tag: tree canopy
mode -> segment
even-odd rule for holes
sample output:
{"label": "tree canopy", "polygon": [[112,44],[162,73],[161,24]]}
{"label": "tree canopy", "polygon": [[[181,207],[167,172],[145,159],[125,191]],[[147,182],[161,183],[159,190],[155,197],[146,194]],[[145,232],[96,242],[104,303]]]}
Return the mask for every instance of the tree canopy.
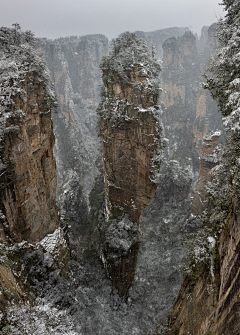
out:
{"label": "tree canopy", "polygon": [[213,204],[210,214],[210,219],[212,223],[223,223],[228,215],[234,207],[233,202],[236,197],[240,200],[240,0],[223,0],[222,4],[226,11],[226,15],[218,24],[217,36],[219,40],[219,49],[216,55],[212,58],[208,72],[205,76],[207,80],[205,86],[210,92],[212,96],[217,102],[220,110],[223,116],[223,121],[227,134],[227,141],[222,151],[222,156],[220,165],[213,169],[214,177],[212,183],[208,185],[208,195],[210,200]]}
{"label": "tree canopy", "polygon": [[154,56],[154,50],[150,51],[146,43],[143,39],[137,37],[134,33],[126,32],[119,38],[113,40],[111,45],[112,49],[109,55],[103,57],[100,66],[101,69],[104,73],[104,70],[116,72],[126,83],[130,83],[130,79],[127,75],[127,71],[133,71],[134,66],[138,65],[142,66],[142,72],[146,74],[150,81],[155,80],[158,76],[160,72],[161,68],[158,60]]}
{"label": "tree canopy", "polygon": [[53,85],[51,81],[49,71],[47,68],[46,64],[41,56],[35,49],[35,41],[34,34],[30,31],[21,31],[20,25],[16,23],[17,24],[13,24],[13,28],[6,28],[4,27],[0,28],[0,113],[10,110],[14,104],[14,97],[17,93],[24,97],[26,93],[23,89],[23,83],[27,73],[33,73],[37,74],[38,81],[42,83],[43,89],[45,107],[45,111],[50,110],[57,105],[55,96],[52,89]]}

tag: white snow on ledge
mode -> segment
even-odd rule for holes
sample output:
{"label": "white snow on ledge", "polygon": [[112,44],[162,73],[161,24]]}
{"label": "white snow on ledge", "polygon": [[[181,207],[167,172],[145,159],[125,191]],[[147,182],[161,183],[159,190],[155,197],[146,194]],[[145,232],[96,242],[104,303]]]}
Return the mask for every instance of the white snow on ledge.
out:
{"label": "white snow on ledge", "polygon": [[49,234],[45,237],[39,242],[37,244],[42,246],[44,250],[45,250],[50,253],[50,254],[55,255],[59,253],[59,247],[63,248],[67,248],[67,244],[65,239],[64,238],[63,230],[59,227],[59,228],[55,230],[52,234]]}
{"label": "white snow on ledge", "polygon": [[76,331],[73,318],[68,314],[66,310],[60,310],[57,308],[46,302],[42,299],[37,299],[37,306],[32,306],[28,305],[12,306],[8,308],[8,312],[7,319],[11,330],[11,334],[16,335],[72,335],[83,335]]}
{"label": "white snow on ledge", "polygon": [[205,135],[203,139],[206,141],[211,141],[213,137],[220,137],[221,136],[221,132],[222,131],[218,130],[216,131],[212,134],[209,134]]}

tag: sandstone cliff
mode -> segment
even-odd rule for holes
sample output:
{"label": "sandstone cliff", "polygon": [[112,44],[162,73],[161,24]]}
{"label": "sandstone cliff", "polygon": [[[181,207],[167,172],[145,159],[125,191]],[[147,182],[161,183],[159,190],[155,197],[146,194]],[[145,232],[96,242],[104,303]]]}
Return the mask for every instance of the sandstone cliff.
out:
{"label": "sandstone cliff", "polygon": [[106,212],[105,225],[102,229],[106,239],[102,253],[103,260],[109,275],[121,296],[126,294],[133,279],[137,261],[139,239],[138,230],[143,209],[152,202],[157,188],[156,179],[160,164],[161,128],[158,112],[158,102],[159,90],[157,77],[160,67],[150,54],[146,45],[133,34],[125,33],[121,38],[114,41],[113,50],[110,55],[104,58],[101,65],[103,73],[103,81],[106,88],[102,92],[103,97],[98,110],[100,117],[100,125],[102,140],[103,170],[105,185]]}
{"label": "sandstone cliff", "polygon": [[[2,98],[1,115],[1,209],[6,219],[3,227],[15,243],[24,240],[31,242],[36,242],[43,238],[46,234],[51,233],[58,227],[58,211],[55,200],[56,194],[56,164],[53,156],[54,136],[50,110],[54,104],[54,97],[50,90],[48,82],[49,78],[41,60],[32,47],[19,40],[19,45],[15,40],[15,50],[8,35],[15,34],[10,30],[1,29],[2,38],[8,38],[9,48],[3,42],[4,47],[2,57],[2,63],[1,94]],[[23,38],[19,32],[19,39]]]}
{"label": "sandstone cliff", "polygon": [[218,151],[219,151],[217,147],[219,143],[219,138],[222,132],[216,132],[209,136],[205,136],[203,142],[203,146],[200,164],[198,179],[195,189],[192,203],[190,213],[193,215],[202,215],[203,210],[207,208],[208,200],[207,202],[206,196],[205,185],[212,180],[211,173],[211,169],[219,163],[218,155]]}
{"label": "sandstone cliff", "polygon": [[[186,32],[184,36],[177,38],[172,38],[165,41],[163,45],[163,60],[162,83],[163,90],[162,94],[162,98],[164,114],[163,114],[166,137],[169,138],[169,150],[168,154],[170,158],[177,159],[183,166],[190,166],[194,174],[198,175],[199,165],[199,158],[202,152],[203,139],[208,133],[222,128],[221,116],[217,110],[216,104],[210,97],[209,93],[203,90],[201,86],[203,79],[202,75],[206,66],[206,56],[198,52],[196,44],[196,37],[190,32]],[[206,50],[210,42],[207,38]]]}
{"label": "sandstone cliff", "polygon": [[147,43],[150,49],[154,47],[156,51],[156,56],[161,59],[163,58],[163,43],[169,38],[175,37],[176,38],[183,36],[185,33],[190,31],[188,27],[170,27],[172,28],[167,28],[150,32],[148,32],[138,31],[134,32],[138,37],[144,39]]}
{"label": "sandstone cliff", "polygon": [[96,110],[99,99],[99,87],[101,83],[101,76],[99,66],[101,58],[108,52],[108,41],[106,37],[102,35],[89,35],[81,37],[73,36],[54,40],[38,39],[37,47],[43,54],[51,74],[58,102],[58,114],[53,115],[54,130],[56,138],[55,153],[57,164],[58,185],[60,189],[63,182],[66,183],[70,180],[72,175],[77,176],[83,193],[84,201],[88,203],[88,195],[94,183],[94,179],[99,173],[97,168],[95,162],[99,155],[100,143],[97,133],[96,128],[97,123]]}
{"label": "sandstone cliff", "polygon": [[[35,41],[34,36],[30,31],[22,32],[19,25],[15,24],[13,29],[0,27],[0,70],[1,76],[0,85],[0,220],[0,334],[14,334],[37,333],[40,326],[41,334],[48,334],[53,330],[57,335],[56,318],[61,324],[62,314],[57,307],[56,311],[49,305],[47,313],[51,320],[49,324],[50,330],[46,324],[45,317],[42,313],[42,307],[41,296],[45,302],[50,292],[65,281],[69,280],[69,250],[62,230],[59,226],[58,209],[56,205],[56,188],[57,184],[56,165],[53,153],[54,139],[51,111],[57,105],[47,66],[35,49]],[[74,326],[65,311],[65,321],[61,331],[74,330]],[[55,282],[53,287],[50,279],[54,272]]]}

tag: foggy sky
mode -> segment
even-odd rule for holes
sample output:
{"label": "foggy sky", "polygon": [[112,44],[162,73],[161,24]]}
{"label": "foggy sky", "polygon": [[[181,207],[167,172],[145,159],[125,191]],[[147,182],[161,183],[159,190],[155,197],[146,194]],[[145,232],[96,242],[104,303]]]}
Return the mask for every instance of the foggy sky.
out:
{"label": "foggy sky", "polygon": [[0,26],[12,27],[10,26],[16,22],[20,24],[23,30],[32,30],[37,37],[44,37],[53,38],[70,36],[70,35],[103,34],[110,38],[114,38],[124,31],[151,31],[171,27],[188,27],[194,32],[200,33],[202,26],[208,26],[217,21],[217,18],[225,16],[221,5],[217,5],[221,0],[0,0]]}

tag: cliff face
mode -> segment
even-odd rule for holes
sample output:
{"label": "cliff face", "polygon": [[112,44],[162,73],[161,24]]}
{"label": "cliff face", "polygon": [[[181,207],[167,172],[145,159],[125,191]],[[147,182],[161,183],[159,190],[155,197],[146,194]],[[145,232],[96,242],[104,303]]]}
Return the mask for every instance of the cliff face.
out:
{"label": "cliff face", "polygon": [[[225,227],[219,237],[214,256],[214,276],[212,276],[209,268],[203,267],[196,269],[196,273],[197,277],[193,280],[189,277],[184,280],[179,294],[176,300],[173,308],[171,330],[168,334],[176,334],[177,330],[179,335],[190,333],[194,335],[206,334],[219,335],[217,334],[229,335],[238,334],[240,329],[239,312],[239,230],[238,215],[234,214],[232,218],[228,219]],[[237,203],[236,202],[232,213],[236,213]]]}
{"label": "cliff face", "polygon": [[16,242],[24,240],[35,242],[43,238],[46,234],[51,233],[58,227],[58,211],[55,200],[56,186],[55,160],[53,156],[54,137],[50,110],[54,105],[54,96],[51,90],[47,70],[32,45],[32,35],[27,34],[5,28],[1,28],[2,47],[1,80],[1,141],[1,209],[6,221],[3,226],[7,234]]}
{"label": "cliff face", "polygon": [[[151,203],[156,192],[157,184],[151,180],[152,158],[153,152],[156,147],[155,141],[158,136],[156,121],[153,114],[146,109],[157,104],[157,99],[149,94],[140,97],[138,90],[134,89],[129,85],[123,84],[118,76],[111,74],[114,79],[118,84],[113,88],[111,84],[107,84],[108,91],[114,91],[114,97],[118,97],[125,100],[131,107],[128,111],[125,119],[120,127],[114,127],[114,122],[102,120],[101,124],[102,134],[103,169],[104,175],[107,212],[109,218],[114,219],[128,215],[132,226],[136,223],[139,225],[143,209]],[[135,237],[126,255],[118,255],[123,258],[118,266],[115,266],[109,258],[111,252],[111,248],[114,248],[113,242],[107,243],[104,255],[107,260],[107,267],[109,274],[118,290],[120,295],[124,295],[128,289],[133,279],[138,255],[138,245],[137,226],[135,226],[132,232],[130,227],[128,234],[133,234]],[[141,82],[147,78],[145,76],[139,77],[140,68],[136,66],[135,70],[130,72],[130,76],[135,79],[131,82]],[[136,111],[135,107],[142,105],[143,111]],[[127,120],[132,117],[134,114],[134,120]],[[108,239],[113,238],[115,236],[109,236]],[[120,221],[116,225],[121,226]]]}
{"label": "cliff face", "polygon": [[175,37],[176,38],[180,37],[185,34],[185,33],[190,31],[188,27],[173,27],[171,28],[167,28],[150,32],[136,31],[135,33],[139,38],[143,38],[147,43],[150,49],[154,46],[156,51],[157,56],[161,59],[163,58],[163,43],[169,38]]}
{"label": "cliff face", "polygon": [[159,136],[157,127],[158,127],[156,119],[151,109],[157,107],[157,95],[154,96],[150,91],[140,95],[140,91],[135,84],[144,82],[148,77],[142,74],[143,70],[141,66],[136,66],[128,75],[131,79],[131,85],[124,84],[118,75],[111,72],[104,72],[103,76],[111,77],[114,84],[105,81],[108,92],[112,93],[114,98],[122,100],[129,106],[122,122],[120,118],[120,124],[116,127],[116,119],[110,120],[106,120],[102,118],[101,123],[103,166],[107,204],[107,212],[110,217],[117,217],[127,213],[133,222],[140,222],[141,215],[144,208],[151,203],[156,192],[157,184],[152,181],[153,177],[152,168],[153,161],[152,156],[157,147],[155,144],[156,140]]}
{"label": "cliff face", "polygon": [[[38,81],[38,76],[34,73],[26,76],[23,86],[26,95],[24,99],[18,96],[15,99],[14,111],[21,111],[27,116],[19,126],[19,130],[17,134],[5,134],[4,147],[2,151],[2,159],[3,163],[10,161],[14,166],[14,176],[10,187],[5,188],[2,195],[2,208],[9,226],[8,228],[10,236],[17,242],[24,240],[31,242],[35,242],[41,239],[47,234],[52,233],[58,226],[58,211],[55,198],[57,181],[55,169],[56,165],[53,155],[54,137],[51,116],[50,112],[46,113],[40,106],[44,105],[43,87]],[[14,126],[12,114],[6,117],[6,127]]]}
{"label": "cliff face", "polygon": [[[206,55],[199,53],[197,49],[195,36],[188,31],[185,35],[177,39],[173,38],[166,40],[163,45],[163,60],[162,83],[163,88],[162,101],[164,104],[164,124],[167,138],[169,138],[169,157],[176,159],[184,166],[190,165],[194,173],[197,174],[199,169],[199,158],[202,152],[203,138],[209,133],[222,128],[221,117],[217,110],[216,103],[209,97],[211,96],[200,87],[203,80],[202,74],[206,66],[205,60]],[[208,43],[206,47],[208,50]]]}
{"label": "cliff face", "polygon": [[[57,181],[55,160],[53,156],[54,136],[51,115],[51,109],[57,105],[47,67],[35,49],[35,40],[33,35],[30,31],[22,32],[19,25],[15,23],[14,28],[0,28],[0,144],[0,330],[1,334],[22,334],[26,332],[33,333],[40,327],[42,335],[52,332],[59,335],[56,323],[56,318],[60,324],[61,314],[58,308],[54,311],[50,305],[47,313],[51,320],[49,324],[51,330],[47,329],[45,316],[41,312],[41,296],[46,301],[52,293],[53,288],[58,291],[58,298],[60,290],[56,288],[66,286],[69,278],[69,250],[65,240],[63,231],[59,226],[58,208],[55,201]],[[66,327],[61,327],[61,332],[64,328],[75,329],[71,320],[65,312]],[[54,285],[50,279],[54,275]]]}
{"label": "cliff face", "polygon": [[[103,170],[105,186],[106,214],[104,233],[105,241],[102,256],[106,269],[121,297],[126,294],[133,279],[137,261],[139,240],[138,231],[142,213],[144,208],[151,203],[156,192],[157,186],[155,179],[160,163],[157,159],[157,155],[160,148],[160,121],[157,110],[158,94],[157,82],[151,82],[152,76],[160,70],[159,65],[152,60],[147,61],[150,56],[147,46],[133,34],[127,33],[120,38],[116,40],[113,50],[108,57],[104,59],[102,65],[104,85],[107,89],[99,108],[101,133],[102,137]],[[139,57],[146,57],[141,64],[138,58],[139,49],[143,49]],[[132,51],[133,60],[128,60],[127,55]]]}
{"label": "cliff face", "polygon": [[199,172],[198,179],[194,193],[193,199],[190,212],[194,215],[200,215],[207,206],[208,202],[206,199],[206,194],[205,187],[212,179],[210,171],[214,167],[219,163],[218,159],[217,148],[219,142],[219,138],[222,132],[215,132],[213,135],[204,137],[203,146]]}
{"label": "cliff face", "polygon": [[55,153],[57,164],[58,186],[69,181],[72,175],[79,178],[79,183],[83,193],[84,201],[88,201],[88,195],[93,185],[94,179],[99,173],[94,161],[99,157],[100,142],[97,135],[96,127],[97,123],[96,110],[99,99],[99,86],[101,83],[101,76],[99,68],[99,64],[103,55],[107,54],[108,50],[108,41],[106,37],[102,35],[88,35],[90,36],[62,38],[55,40],[39,39],[37,47],[43,54],[50,71],[59,105],[58,110],[58,114],[53,115],[54,130],[56,138]]}

